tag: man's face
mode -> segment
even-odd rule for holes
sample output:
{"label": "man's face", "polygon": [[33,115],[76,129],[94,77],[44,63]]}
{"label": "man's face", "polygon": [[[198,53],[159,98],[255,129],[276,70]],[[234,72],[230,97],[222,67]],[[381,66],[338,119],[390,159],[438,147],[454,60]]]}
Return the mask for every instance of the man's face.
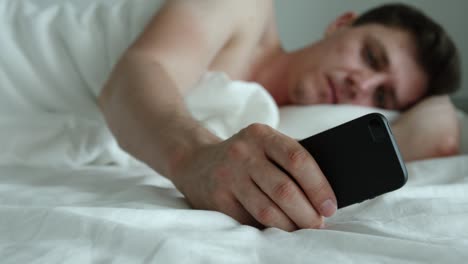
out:
{"label": "man's face", "polygon": [[292,72],[288,81],[288,95],[292,104],[350,104],[377,107],[389,109],[404,109],[422,98],[426,91],[426,76],[415,60],[415,46],[410,34],[397,29],[375,24],[369,24],[356,27],[342,27],[335,30],[319,42],[296,52],[291,66]]}

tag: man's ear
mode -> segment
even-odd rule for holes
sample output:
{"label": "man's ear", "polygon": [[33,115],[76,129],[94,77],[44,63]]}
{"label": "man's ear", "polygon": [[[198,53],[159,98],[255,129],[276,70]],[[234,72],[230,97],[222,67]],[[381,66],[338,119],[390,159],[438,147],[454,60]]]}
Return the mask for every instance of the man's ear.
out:
{"label": "man's ear", "polygon": [[354,12],[346,12],[341,15],[332,22],[329,25],[326,30],[325,35],[326,36],[328,36],[332,34],[338,30],[344,27],[350,26],[356,19],[359,16]]}

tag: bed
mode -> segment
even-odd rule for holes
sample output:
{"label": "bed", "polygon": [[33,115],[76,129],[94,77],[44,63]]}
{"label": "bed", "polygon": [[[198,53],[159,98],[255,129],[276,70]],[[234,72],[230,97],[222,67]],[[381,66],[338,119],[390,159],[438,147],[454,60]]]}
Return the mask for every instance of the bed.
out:
{"label": "bed", "polygon": [[[96,105],[96,97],[103,82],[119,55],[136,35],[160,3],[156,1],[52,1],[0,0],[0,7],[0,93],[0,263],[310,263],[463,263],[468,257],[468,116],[462,111],[458,112],[462,128],[462,150],[460,155],[408,163],[409,180],[402,189],[359,204],[340,209],[336,215],[326,220],[326,228],[319,230],[301,230],[290,233],[272,228],[262,230],[242,225],[222,213],[191,209],[170,182],[121,150],[108,130]],[[396,118],[397,113],[368,108],[349,106],[326,106],[277,108],[268,94],[256,84],[229,80],[223,73],[207,73],[187,100],[187,104],[197,118],[218,135],[226,138],[247,124],[254,122],[266,123],[295,138],[302,138],[369,112],[379,111],[390,119]],[[242,101],[238,90],[243,86]],[[228,93],[229,104],[224,99]]]}

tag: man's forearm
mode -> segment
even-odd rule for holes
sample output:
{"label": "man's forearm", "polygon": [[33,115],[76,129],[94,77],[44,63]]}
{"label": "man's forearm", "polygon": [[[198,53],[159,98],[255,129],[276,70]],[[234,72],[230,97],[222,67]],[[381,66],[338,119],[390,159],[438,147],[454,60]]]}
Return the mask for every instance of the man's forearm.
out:
{"label": "man's forearm", "polygon": [[144,162],[163,175],[171,179],[173,167],[178,167],[177,163],[192,152],[194,148],[200,145],[219,141],[219,139],[204,128],[193,118],[186,108],[183,98],[171,77],[159,63],[137,55],[126,54],[119,62],[102,92],[99,99],[100,106],[111,130],[115,136],[120,146],[128,152]]}
{"label": "man's forearm", "polygon": [[458,154],[460,145],[460,129],[456,114],[454,107],[447,96],[434,96],[424,100],[402,114],[392,125],[392,131],[399,145],[400,150],[405,160],[409,161],[448,156],[454,155]]}

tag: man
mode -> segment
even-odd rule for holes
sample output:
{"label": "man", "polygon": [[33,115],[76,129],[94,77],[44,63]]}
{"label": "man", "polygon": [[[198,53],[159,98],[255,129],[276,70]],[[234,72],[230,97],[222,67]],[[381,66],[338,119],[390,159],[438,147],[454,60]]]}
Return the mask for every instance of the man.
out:
{"label": "man", "polygon": [[[294,140],[265,125],[253,124],[227,140],[223,141],[200,125],[185,108],[184,96],[206,71],[223,71],[232,78],[260,83],[270,92],[279,105],[292,104],[347,103],[396,109],[407,109],[429,94],[435,94],[430,85],[445,77],[433,78],[444,69],[450,71],[444,75],[456,81],[458,69],[456,51],[442,30],[435,37],[445,41],[443,60],[449,54],[450,60],[444,64],[439,62],[426,64],[427,47],[421,46],[415,34],[427,26],[433,31],[439,28],[415,10],[402,6],[390,6],[377,12],[383,13],[390,12],[390,18],[399,12],[413,16],[420,28],[405,30],[402,26],[377,22],[356,19],[355,13],[345,13],[329,26],[323,39],[299,51],[286,53],[281,47],[275,24],[274,7],[271,0],[218,1],[214,0],[186,1],[173,0],[167,2],[148,25],[145,31],[126,52],[114,70],[100,97],[100,104],[110,127],[122,147],[172,181],[194,208],[216,210],[230,215],[241,223],[259,226],[275,227],[290,231],[300,228],[320,228],[324,218],[333,215],[336,210],[336,199],[332,190],[313,158]],[[455,116],[447,100],[439,97],[425,102],[439,115]],[[413,130],[411,122],[396,123],[394,129],[399,141],[414,142],[407,132]],[[411,148],[403,153],[408,160],[437,155],[434,151],[438,146],[418,152]],[[418,105],[402,115],[402,120],[419,120],[427,107]],[[442,135],[440,128],[433,137],[456,142],[456,135]],[[438,118],[449,126],[456,128],[456,118]],[[443,144],[450,147],[446,154],[455,152],[456,144]],[[274,163],[284,168],[291,176],[285,175]],[[436,50],[441,47],[435,45],[428,50]],[[427,66],[438,65],[435,70]]]}

